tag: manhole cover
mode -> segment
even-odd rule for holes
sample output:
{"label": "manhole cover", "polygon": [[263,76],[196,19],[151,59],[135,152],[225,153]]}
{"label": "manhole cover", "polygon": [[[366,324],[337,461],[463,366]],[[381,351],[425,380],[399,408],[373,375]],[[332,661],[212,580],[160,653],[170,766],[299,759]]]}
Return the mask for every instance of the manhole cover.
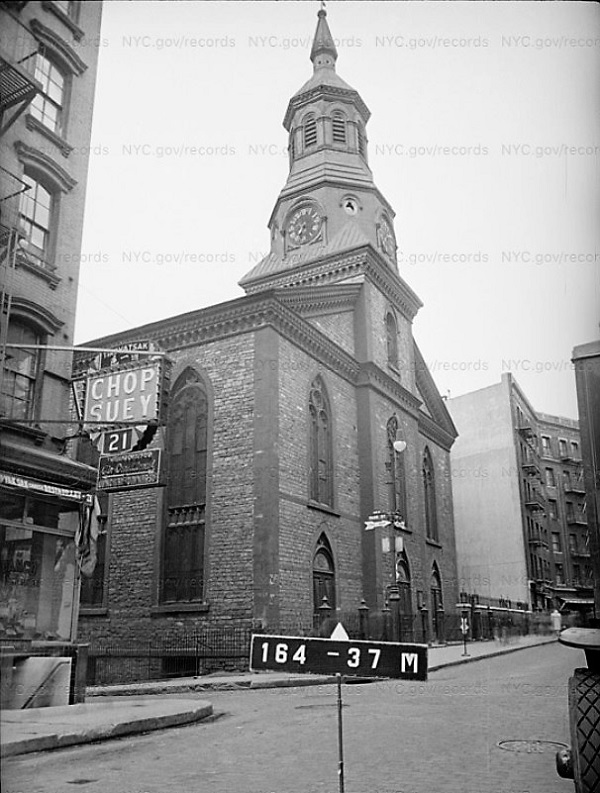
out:
{"label": "manhole cover", "polygon": [[534,754],[549,753],[554,753],[560,749],[569,747],[565,744],[560,742],[544,740],[505,740],[498,743],[498,747],[504,750],[520,753]]}

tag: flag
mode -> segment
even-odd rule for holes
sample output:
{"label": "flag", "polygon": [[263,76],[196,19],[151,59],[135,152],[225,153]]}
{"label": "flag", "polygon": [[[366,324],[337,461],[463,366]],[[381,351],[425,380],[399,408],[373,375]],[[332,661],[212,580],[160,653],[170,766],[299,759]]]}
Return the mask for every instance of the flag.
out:
{"label": "flag", "polygon": [[95,496],[91,504],[85,503],[80,504],[79,515],[79,524],[75,538],[76,556],[81,573],[87,577],[92,577],[97,561],[97,541],[99,533],[98,517],[100,513],[100,508],[98,500]]}

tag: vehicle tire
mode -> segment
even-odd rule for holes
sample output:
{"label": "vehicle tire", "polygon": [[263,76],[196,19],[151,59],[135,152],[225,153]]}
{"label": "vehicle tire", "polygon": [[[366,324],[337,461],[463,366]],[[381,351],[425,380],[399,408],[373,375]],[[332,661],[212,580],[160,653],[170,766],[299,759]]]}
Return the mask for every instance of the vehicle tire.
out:
{"label": "vehicle tire", "polygon": [[577,668],[569,681],[568,697],[572,755],[575,787],[576,793],[600,793],[600,675],[592,673],[586,668]]}

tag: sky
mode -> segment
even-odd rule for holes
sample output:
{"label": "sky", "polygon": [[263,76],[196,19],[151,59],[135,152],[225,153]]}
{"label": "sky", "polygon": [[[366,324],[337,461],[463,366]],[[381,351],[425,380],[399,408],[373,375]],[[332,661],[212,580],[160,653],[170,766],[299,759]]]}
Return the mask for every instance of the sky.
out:
{"label": "sky", "polygon": [[[576,393],[571,358],[573,347],[599,338],[600,298],[600,90],[600,5],[583,2],[393,2],[332,0],[326,4],[329,25],[338,48],[337,73],[359,93],[373,114],[367,127],[369,162],[376,184],[394,208],[399,272],[423,302],[412,329],[441,394],[453,397],[497,382],[510,370],[537,411],[577,418]],[[94,114],[79,289],[76,343],[81,344],[117,332],[242,296],[238,282],[269,250],[267,221],[288,173],[287,134],[281,124],[289,99],[313,73],[309,55],[320,3],[312,0],[157,2],[104,2]]]}

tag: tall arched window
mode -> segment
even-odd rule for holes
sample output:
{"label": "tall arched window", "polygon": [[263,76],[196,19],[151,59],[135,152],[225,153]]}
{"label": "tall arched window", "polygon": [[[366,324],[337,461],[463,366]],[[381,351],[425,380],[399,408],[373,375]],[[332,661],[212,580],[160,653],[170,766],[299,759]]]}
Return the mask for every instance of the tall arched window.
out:
{"label": "tall arched window", "polygon": [[322,378],[317,376],[311,385],[309,400],[310,436],[309,463],[309,496],[311,500],[329,506],[333,506],[333,460],[330,404]]}
{"label": "tall arched window", "polygon": [[335,572],[333,556],[330,544],[324,532],[320,534],[313,558],[313,609],[315,614],[319,614],[319,608],[323,603],[323,598],[327,597],[327,604],[334,610],[336,606],[335,581]]}
{"label": "tall arched window", "polygon": [[397,453],[394,447],[394,443],[398,438],[398,419],[394,416],[388,421],[387,428],[388,461],[386,466],[389,472],[388,479],[388,495],[389,507],[391,511],[399,511],[405,519],[406,517],[406,502],[405,469],[403,452]]}
{"label": "tall arched window", "polygon": [[35,71],[35,78],[42,84],[42,92],[36,95],[31,104],[30,113],[46,127],[57,134],[61,135],[63,130],[63,109],[66,83],[65,77],[53,61],[49,60],[45,53],[39,51],[36,56]]}
{"label": "tall arched window", "polygon": [[423,480],[425,514],[426,536],[433,540],[438,541],[437,508],[436,502],[435,483],[434,468],[432,458],[428,447],[426,447],[423,458],[422,476]]}
{"label": "tall arched window", "polygon": [[164,540],[162,602],[178,602],[201,601],[203,596],[204,578],[205,517],[207,472],[208,398],[199,374],[189,367],[178,378],[172,390],[167,431],[168,480],[165,494],[166,504],[166,515]]}
{"label": "tall arched window", "polygon": [[344,144],[347,142],[346,127],[346,119],[342,111],[337,110],[332,113],[332,138],[334,143],[340,143]]}
{"label": "tall arched window", "polygon": [[413,617],[410,569],[406,553],[403,551],[396,554],[396,583],[399,595],[398,604],[400,627],[400,641],[412,641],[413,637]]}
{"label": "tall arched window", "polygon": [[398,367],[398,351],[397,328],[396,320],[392,312],[388,311],[385,318],[386,328],[386,336],[387,356],[388,364]]}
{"label": "tall arched window", "polygon": [[309,113],[304,120],[303,133],[303,141],[304,149],[317,144],[317,127],[316,118],[314,113]]}

